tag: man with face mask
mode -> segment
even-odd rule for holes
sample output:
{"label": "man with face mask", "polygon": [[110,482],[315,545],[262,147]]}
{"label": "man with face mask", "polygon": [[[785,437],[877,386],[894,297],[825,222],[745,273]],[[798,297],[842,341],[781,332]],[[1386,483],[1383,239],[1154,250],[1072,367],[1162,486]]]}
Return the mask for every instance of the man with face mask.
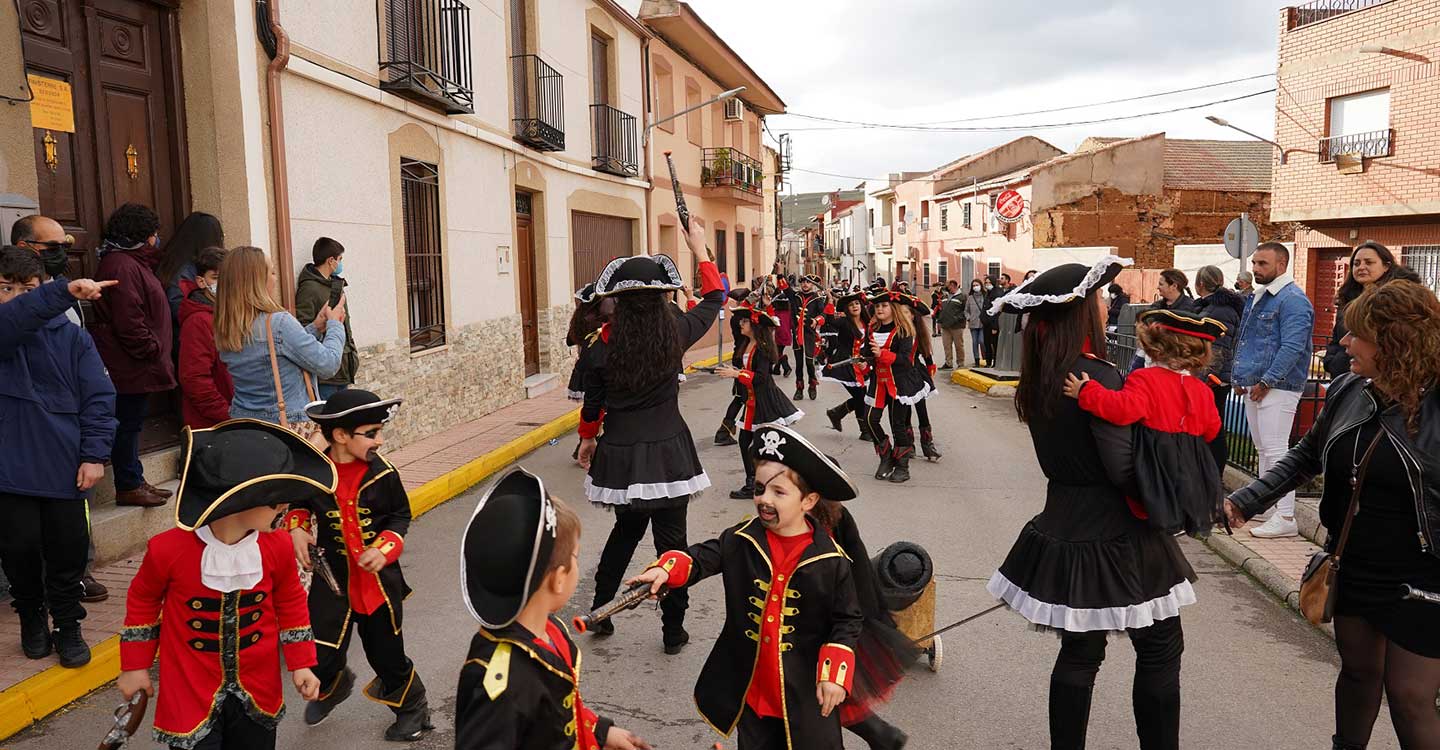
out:
{"label": "man with face mask", "polygon": [[[31,250],[39,256],[45,271],[45,280],[66,276],[68,257],[67,252],[73,246],[73,241],[58,222],[46,216],[36,214],[19,218],[11,228],[10,244]],[[83,325],[79,306],[73,306],[66,310],[66,315],[74,324]]]}
{"label": "man with face mask", "polygon": [[[306,265],[299,274],[295,299],[296,317],[304,326],[315,320],[323,309],[335,305],[342,298],[346,282],[342,275],[345,250],[342,244],[332,238],[321,237],[313,244],[312,263]],[[358,353],[351,330],[350,317],[346,308],[344,323],[346,339],[340,367],[334,376],[318,383],[318,399],[325,400],[335,393],[353,385],[358,369]]]}

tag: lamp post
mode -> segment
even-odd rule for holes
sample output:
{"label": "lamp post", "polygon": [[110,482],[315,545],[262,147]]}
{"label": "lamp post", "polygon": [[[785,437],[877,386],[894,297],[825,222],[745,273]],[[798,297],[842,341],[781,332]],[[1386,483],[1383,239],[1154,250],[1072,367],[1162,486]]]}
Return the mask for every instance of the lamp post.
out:
{"label": "lamp post", "polygon": [[1230,128],[1257,140],[1272,145],[1280,152],[1279,158],[1279,162],[1282,166],[1287,164],[1287,154],[1283,146],[1275,141],[1268,139],[1234,125],[1226,120],[1216,116],[1210,115],[1204,118],[1216,125],[1223,127]]}
{"label": "lamp post", "polygon": [[681,117],[691,112],[719,102],[733,98],[746,90],[746,87],[742,86],[724,92],[709,100],[692,106],[666,117],[649,123],[645,127],[642,140],[642,145],[648,148],[650,131],[658,125]]}

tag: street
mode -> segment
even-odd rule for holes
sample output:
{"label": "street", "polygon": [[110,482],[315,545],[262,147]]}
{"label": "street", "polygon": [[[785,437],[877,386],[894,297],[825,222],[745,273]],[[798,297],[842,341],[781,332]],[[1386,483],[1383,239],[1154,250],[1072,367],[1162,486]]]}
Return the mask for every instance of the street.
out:
{"label": "street", "polygon": [[[824,383],[820,400],[799,402],[807,414],[799,429],[852,471],[862,495],[849,505],[872,552],[900,538],[922,544],[935,559],[938,583],[937,624],[949,623],[994,604],[983,587],[1022,525],[1041,505],[1045,489],[1024,426],[1017,422],[1009,399],[988,398],[945,382],[930,406],[943,459],[937,464],[915,461],[909,484],[880,483],[870,477],[876,463],[870,445],[857,440],[852,419],[843,435],[830,430],[823,410],[841,400],[839,387]],[[1331,734],[1332,690],[1338,663],[1333,643],[1197,542],[1183,544],[1201,579],[1197,585],[1200,603],[1184,610],[1187,644],[1183,681],[1182,744],[1187,747],[1311,750],[1324,746]],[[937,674],[917,666],[882,715],[910,734],[910,748],[1047,748],[1046,689],[1058,639],[1029,631],[1018,617],[1002,610],[944,635],[944,663]],[[707,581],[694,590],[687,624],[693,644],[676,658],[662,655],[659,616],[649,607],[619,615],[616,635],[607,639],[579,637],[585,656],[582,688],[587,704],[664,750],[708,749],[717,739],[694,712],[690,691],[722,619],[720,582]],[[406,602],[407,647],[427,685],[437,730],[414,747],[452,747],[456,676],[476,626],[459,598],[459,540],[479,487],[426,515],[413,524],[402,563],[415,594]],[[710,438],[729,398],[729,382],[696,374],[682,387],[682,404],[714,487],[690,507],[690,540],[699,541],[742,519],[752,506],[725,496],[742,481],[737,449],[715,447]],[[290,688],[289,712],[279,731],[280,748],[395,748],[380,738],[392,714],[356,694],[319,727],[307,728],[300,719],[302,704]],[[522,463],[577,509],[584,522],[581,583],[566,619],[588,604],[594,563],[610,525],[607,514],[582,502],[582,473],[570,459],[574,435],[528,456]],[[1136,748],[1129,698],[1133,653],[1124,638],[1113,639],[1095,692],[1089,748]],[[91,747],[107,730],[118,695],[110,686],[12,739],[13,750]],[[1397,748],[1387,712],[1382,710],[1370,748]],[[350,654],[361,685],[372,675],[356,642]],[[636,571],[654,558],[647,539],[631,566]],[[131,747],[151,747],[147,726]],[[846,747],[855,750],[864,744],[848,734]]]}

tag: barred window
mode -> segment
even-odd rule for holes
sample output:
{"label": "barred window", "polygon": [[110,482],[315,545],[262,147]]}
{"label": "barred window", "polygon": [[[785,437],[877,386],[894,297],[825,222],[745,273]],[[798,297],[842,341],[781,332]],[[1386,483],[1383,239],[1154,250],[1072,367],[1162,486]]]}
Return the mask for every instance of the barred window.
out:
{"label": "barred window", "polygon": [[410,349],[415,352],[445,345],[445,323],[438,167],[432,164],[410,159],[401,159],[401,170],[403,226],[407,300],[410,328]]}
{"label": "barred window", "polygon": [[940,231],[948,231],[948,206],[942,206],[940,213]]}
{"label": "barred window", "polygon": [[[938,261],[938,285],[944,287],[948,282],[948,262],[943,260]],[[944,214],[942,210],[942,223],[944,220]]]}
{"label": "barred window", "polygon": [[1418,274],[1424,283],[1440,295],[1440,245],[1423,245],[1421,246],[1405,246],[1402,251],[1402,263]]}
{"label": "barred window", "polygon": [[736,275],[735,282],[740,283],[746,281],[746,263],[745,252],[746,238],[743,228],[737,228],[735,236],[736,262]]}
{"label": "barred window", "polygon": [[972,203],[965,203],[963,206],[963,211],[962,224],[964,228],[972,228]]}

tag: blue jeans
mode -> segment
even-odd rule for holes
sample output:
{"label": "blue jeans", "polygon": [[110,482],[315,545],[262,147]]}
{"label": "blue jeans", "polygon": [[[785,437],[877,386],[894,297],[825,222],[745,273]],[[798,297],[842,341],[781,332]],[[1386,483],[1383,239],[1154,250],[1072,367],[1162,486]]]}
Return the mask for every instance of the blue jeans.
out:
{"label": "blue jeans", "polygon": [[149,394],[117,394],[115,400],[115,413],[118,423],[112,449],[111,461],[114,474],[115,487],[118,492],[124,492],[140,488],[144,482],[143,469],[139,455],[140,435],[147,409]]}
{"label": "blue jeans", "polygon": [[326,401],[332,396],[340,391],[348,389],[349,385],[322,383],[318,383],[317,394],[318,400]]}

